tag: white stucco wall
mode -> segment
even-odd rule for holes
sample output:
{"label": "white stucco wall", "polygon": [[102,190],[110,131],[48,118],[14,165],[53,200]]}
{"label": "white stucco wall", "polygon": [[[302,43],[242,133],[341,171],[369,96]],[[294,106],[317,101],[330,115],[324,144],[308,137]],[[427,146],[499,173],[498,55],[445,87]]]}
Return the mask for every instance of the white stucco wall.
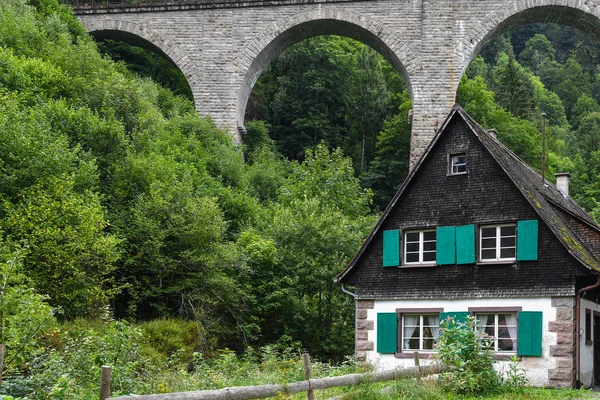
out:
{"label": "white stucco wall", "polygon": [[582,299],[580,306],[580,329],[579,333],[580,337],[580,381],[583,386],[588,387],[593,384],[593,344],[586,344],[585,337],[585,332],[586,310],[592,310],[592,332],[591,337],[593,341],[593,312],[597,312],[600,313],[600,305],[588,300]]}
{"label": "white stucco wall", "polygon": [[[377,322],[377,313],[386,312],[394,312],[399,308],[443,308],[444,312],[461,311],[467,311],[469,307],[522,307],[522,311],[539,311],[543,312],[542,357],[523,357],[520,366],[526,371],[526,375],[531,385],[536,386],[548,386],[548,370],[556,367],[555,357],[550,357],[550,345],[557,345],[557,334],[548,330],[549,322],[556,320],[556,309],[552,307],[550,298],[497,298],[495,299],[471,299],[449,300],[442,299],[420,300],[376,300],[373,309],[369,309],[367,319]],[[384,370],[404,366],[414,366],[414,358],[397,358],[392,354],[380,354],[374,350],[366,352],[366,361],[370,363],[378,370]],[[374,342],[376,350],[377,326],[376,322],[374,328],[368,334],[368,340]],[[498,370],[506,369],[508,362],[499,361],[496,366]],[[432,363],[427,359],[420,359],[421,365]]]}

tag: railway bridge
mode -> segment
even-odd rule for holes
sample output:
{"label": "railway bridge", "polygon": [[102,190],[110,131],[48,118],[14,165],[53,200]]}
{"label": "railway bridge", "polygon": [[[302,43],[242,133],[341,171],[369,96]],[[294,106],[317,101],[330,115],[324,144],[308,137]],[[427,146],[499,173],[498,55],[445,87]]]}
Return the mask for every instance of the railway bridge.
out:
{"label": "railway bridge", "polygon": [[413,101],[413,119],[411,145],[411,162],[412,166],[424,151],[435,133],[435,125],[445,117],[454,103],[458,84],[468,65],[486,43],[503,32],[519,25],[538,22],[554,22],[572,26],[595,38],[600,39],[600,0],[247,0],[186,0],[138,4],[110,3],[114,0],[92,4],[74,4],[75,12],[89,33],[99,39],[116,39],[151,49],[169,58],[188,78],[198,113],[211,116],[218,126],[228,130],[236,141],[242,141],[245,109],[252,89],[259,75],[276,56],[295,43],[316,35],[340,35],[358,40],[380,52],[403,77]]}

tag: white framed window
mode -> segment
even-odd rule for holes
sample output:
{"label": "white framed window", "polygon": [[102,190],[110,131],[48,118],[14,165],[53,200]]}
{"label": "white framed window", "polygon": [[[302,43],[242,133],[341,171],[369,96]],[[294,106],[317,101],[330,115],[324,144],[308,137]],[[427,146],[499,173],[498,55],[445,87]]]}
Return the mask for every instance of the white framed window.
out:
{"label": "white framed window", "polygon": [[402,329],[401,327],[402,339],[401,348],[402,352],[432,350],[439,337],[439,333],[440,317],[438,312],[434,314],[402,314],[401,317]]}
{"label": "white framed window", "polygon": [[493,339],[493,350],[497,352],[517,352],[517,331],[517,312],[482,313],[476,313],[475,318],[477,322],[477,328],[479,331],[488,335]]}
{"label": "white framed window", "polygon": [[467,157],[466,153],[461,153],[459,154],[454,154],[449,157],[449,174],[452,175],[467,174]]}
{"label": "white framed window", "polygon": [[426,230],[424,231],[410,231],[405,233],[404,248],[404,264],[431,264],[436,262],[436,230]]}
{"label": "white framed window", "polygon": [[505,224],[501,225],[480,226],[479,260],[483,261],[512,261],[516,259],[516,224]]}

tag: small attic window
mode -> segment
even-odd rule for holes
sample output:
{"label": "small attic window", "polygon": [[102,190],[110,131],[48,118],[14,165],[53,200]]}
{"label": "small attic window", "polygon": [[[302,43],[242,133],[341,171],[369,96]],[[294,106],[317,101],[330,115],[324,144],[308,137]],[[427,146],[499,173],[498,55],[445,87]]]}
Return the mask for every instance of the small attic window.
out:
{"label": "small attic window", "polygon": [[458,175],[467,173],[467,157],[466,153],[460,153],[454,154],[449,156],[449,166],[448,170],[450,175]]}

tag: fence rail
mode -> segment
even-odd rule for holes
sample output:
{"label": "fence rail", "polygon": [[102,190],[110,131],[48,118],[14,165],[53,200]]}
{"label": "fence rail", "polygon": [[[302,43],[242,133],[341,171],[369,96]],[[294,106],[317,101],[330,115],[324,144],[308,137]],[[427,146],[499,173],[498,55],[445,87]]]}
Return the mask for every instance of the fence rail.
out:
{"label": "fence rail", "polygon": [[156,394],[136,396],[124,396],[112,398],[110,400],[224,400],[242,400],[274,397],[280,394],[290,394],[346,386],[354,386],[364,382],[381,382],[405,378],[418,378],[446,371],[448,368],[437,365],[428,365],[371,373],[356,374],[307,380],[285,384],[274,384],[255,386],[243,386],[220,389],[163,394]]}

